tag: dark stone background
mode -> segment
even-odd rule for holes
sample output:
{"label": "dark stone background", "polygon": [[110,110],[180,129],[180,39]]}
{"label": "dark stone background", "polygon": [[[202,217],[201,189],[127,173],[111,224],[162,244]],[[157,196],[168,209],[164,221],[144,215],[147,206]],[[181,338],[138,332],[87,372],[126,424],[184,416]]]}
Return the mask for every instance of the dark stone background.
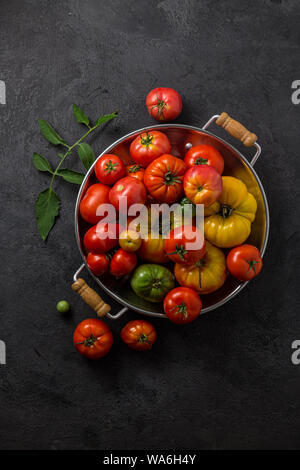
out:
{"label": "dark stone background", "polygon": [[[159,449],[300,448],[300,368],[291,364],[291,342],[300,338],[299,281],[295,274],[299,264],[299,182],[299,129],[300,107],[291,103],[291,82],[299,78],[300,48],[300,6],[298,0],[232,1],[185,0],[43,1],[0,0],[0,79],[6,80],[8,104],[0,106],[1,204],[1,297],[0,338],[7,343],[7,366],[0,366],[0,448],[5,449]],[[93,313],[71,290],[72,275],[81,262],[73,231],[73,210],[78,187],[59,181],[56,188],[62,202],[61,216],[45,245],[36,230],[33,207],[36,195],[47,186],[48,176],[37,172],[32,164],[32,153],[36,150],[56,162],[56,149],[47,143],[39,133],[37,118],[48,119],[71,143],[83,132],[72,116],[72,102],[78,103],[92,118],[119,108],[121,116],[90,140],[97,154],[117,138],[137,128],[153,123],[144,106],[145,94],[154,86],[172,86],[183,95],[184,110],[177,122],[201,126],[211,115],[226,110],[258,134],[263,151],[256,167],[267,193],[271,212],[271,232],[262,275],[237,297],[225,306],[203,317],[191,326],[181,328],[164,321],[153,321],[160,337],[150,354],[135,353],[121,343],[117,333],[128,320],[138,316],[132,312],[110,325],[115,335],[115,345],[108,357],[96,363],[90,363],[79,356],[72,346],[72,334],[76,324]],[[56,301],[67,298],[72,306],[72,313],[64,318],[55,309]],[[250,157],[254,151],[234,144]],[[80,170],[75,155],[70,165]],[[217,134],[225,136],[222,130],[214,129]],[[114,313],[119,307],[113,302]]]}

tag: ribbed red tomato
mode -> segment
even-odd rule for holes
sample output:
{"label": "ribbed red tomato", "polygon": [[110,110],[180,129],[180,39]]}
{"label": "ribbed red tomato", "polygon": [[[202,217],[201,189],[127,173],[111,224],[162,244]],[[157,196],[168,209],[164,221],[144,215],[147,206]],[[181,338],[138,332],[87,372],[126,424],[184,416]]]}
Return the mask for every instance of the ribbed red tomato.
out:
{"label": "ribbed red tomato", "polygon": [[131,143],[130,148],[130,152],[131,156],[135,162],[145,168],[153,161],[160,156],[165,153],[169,153],[171,150],[171,145],[169,140],[167,136],[163,133],[159,131],[147,131],[142,133]]}
{"label": "ribbed red tomato", "polygon": [[[195,227],[194,226],[183,226],[177,227],[171,231],[169,235],[165,240],[164,249],[169,259],[175,263],[184,264],[191,264],[196,262],[205,256],[206,248],[204,237],[200,230]],[[188,247],[193,243],[194,247]]]}
{"label": "ribbed red tomato", "polygon": [[151,348],[157,337],[156,330],[152,324],[144,320],[133,320],[126,324],[123,328],[121,332],[121,337],[124,342],[131,348],[137,350],[143,351],[151,349]]}
{"label": "ribbed red tomato", "polygon": [[222,156],[219,151],[215,148],[209,145],[198,145],[189,149],[185,156],[184,161],[187,167],[192,167],[195,165],[206,165],[213,166],[219,174],[222,174],[224,167],[224,160]]}
{"label": "ribbed red tomato", "polygon": [[98,184],[91,185],[86,192],[80,203],[80,213],[82,217],[86,221],[91,224],[95,224],[101,220],[104,216],[97,216],[97,209],[103,204],[109,204],[109,197],[110,187],[100,183],[96,183]]}
{"label": "ribbed red tomato", "polygon": [[127,176],[135,177],[136,178],[143,182],[144,176],[144,169],[141,165],[135,164],[134,164],[126,167],[126,170]]}
{"label": "ribbed red tomato", "polygon": [[180,159],[169,154],[164,154],[151,163],[145,170],[144,181],[148,191],[150,194],[156,201],[171,204],[179,200],[183,193],[183,179],[186,168],[185,163]]}
{"label": "ribbed red tomato", "polygon": [[111,349],[113,342],[113,336],[107,324],[99,319],[93,319],[87,319],[78,324],[78,325],[74,332],[73,339],[74,346],[81,355],[94,360],[104,357]]}
{"label": "ribbed red tomato", "polygon": [[149,92],[146,98],[146,104],[149,114],[155,119],[159,121],[168,121],[173,120],[178,117],[182,110],[182,102],[180,94],[175,90],[171,88],[164,87],[160,87],[154,89]]}
{"label": "ribbed red tomato", "polygon": [[169,319],[173,322],[178,324],[182,324],[189,323],[193,321],[200,315],[202,307],[202,302],[197,292],[192,289],[185,287],[179,287],[170,291],[166,296],[164,300],[164,310]]}
{"label": "ribbed red tomato", "polygon": [[211,166],[200,165],[198,166],[193,166],[186,171],[184,178],[184,191],[187,198],[195,204],[202,204],[207,207],[214,203],[218,199],[222,192],[222,176]]}

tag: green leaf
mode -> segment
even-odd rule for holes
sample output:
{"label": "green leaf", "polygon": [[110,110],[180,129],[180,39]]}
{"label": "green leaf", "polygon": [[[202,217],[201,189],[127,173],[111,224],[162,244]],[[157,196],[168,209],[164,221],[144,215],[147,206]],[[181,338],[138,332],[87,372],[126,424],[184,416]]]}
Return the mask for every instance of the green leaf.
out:
{"label": "green leaf", "polygon": [[95,157],[94,152],[92,148],[89,144],[86,143],[82,143],[78,145],[77,150],[81,161],[86,169],[86,170],[90,170],[89,169],[94,162],[95,161]]}
{"label": "green leaf", "polygon": [[116,110],[114,113],[102,116],[97,119],[96,124],[98,126],[103,124],[117,117],[118,113]]}
{"label": "green leaf", "polygon": [[50,187],[40,193],[36,201],[35,206],[35,210],[37,223],[40,234],[43,240],[45,241],[50,231],[54,225],[55,219],[58,215],[59,211],[60,200],[54,191]]}
{"label": "green leaf", "polygon": [[58,153],[59,158],[61,159],[65,156],[64,155],[63,153]]}
{"label": "green leaf", "polygon": [[82,123],[89,127],[89,119],[85,114],[77,105],[73,104],[73,112],[76,119],[78,123]]}
{"label": "green leaf", "polygon": [[48,122],[44,120],[38,120],[39,125],[42,133],[47,140],[51,143],[55,145],[67,145],[64,141]]}
{"label": "green leaf", "polygon": [[66,169],[61,169],[57,171],[57,175],[62,176],[65,181],[76,184],[81,184],[85,176],[84,174],[72,170]]}
{"label": "green leaf", "polygon": [[33,153],[33,161],[34,165],[39,171],[53,173],[52,168],[50,164],[45,157],[37,153]]}

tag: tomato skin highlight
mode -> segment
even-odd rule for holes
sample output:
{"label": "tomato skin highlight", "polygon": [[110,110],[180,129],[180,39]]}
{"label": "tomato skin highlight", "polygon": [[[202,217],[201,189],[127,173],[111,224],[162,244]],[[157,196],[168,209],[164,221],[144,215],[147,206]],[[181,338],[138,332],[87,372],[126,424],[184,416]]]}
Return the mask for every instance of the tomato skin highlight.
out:
{"label": "tomato skin highlight", "polygon": [[154,89],[149,92],[146,98],[146,105],[149,113],[152,117],[158,121],[170,121],[176,119],[182,111],[182,100],[180,94],[175,90],[171,88],[163,87],[159,87]]}
{"label": "tomato skin highlight", "polygon": [[219,173],[211,166],[201,165],[191,167],[187,170],[184,176],[184,191],[187,198],[195,204],[202,204],[206,207],[211,205],[218,199],[222,192],[222,179]]}
{"label": "tomato skin highlight", "polygon": [[137,257],[135,253],[131,253],[124,250],[124,249],[120,248],[113,256],[110,263],[110,274],[118,278],[128,274],[133,271],[136,266],[137,262]]}
{"label": "tomato skin highlight", "polygon": [[100,276],[104,274],[107,270],[109,265],[109,259],[107,255],[103,253],[99,254],[89,252],[87,258],[87,263],[89,267],[93,274],[97,275],[95,276]]}
{"label": "tomato skin highlight", "polygon": [[[205,256],[206,248],[204,237],[200,230],[195,227],[186,225],[186,226],[177,227],[170,232],[169,236],[165,240],[165,251],[167,255],[170,260],[176,263],[183,264],[190,264],[194,263]],[[188,244],[192,243],[196,243],[196,239],[198,239],[197,248],[187,250]]]}
{"label": "tomato skin highlight", "polygon": [[121,337],[125,344],[132,349],[142,351],[150,350],[153,344],[156,340],[157,336],[156,330],[152,324],[144,320],[133,320],[126,324],[121,331]]}
{"label": "tomato skin highlight", "polygon": [[101,183],[97,183],[90,186],[87,190],[85,194],[80,203],[80,214],[84,220],[91,224],[96,224],[105,216],[97,216],[96,214],[98,207],[102,204],[109,204],[109,197],[110,187]]}
{"label": "tomato skin highlight", "polygon": [[[86,233],[84,237],[84,245],[87,251],[98,254],[101,253],[105,253],[118,245],[119,231],[120,229],[118,224],[104,223],[100,222],[97,224],[90,228]],[[101,236],[106,236],[106,238],[101,238]]]}
{"label": "tomato skin highlight", "polygon": [[219,174],[222,174],[224,169],[224,160],[222,156],[219,151],[215,148],[209,145],[197,145],[197,146],[190,148],[186,154],[184,160],[185,163],[188,168],[192,167],[196,165],[206,165],[214,167]]}
{"label": "tomato skin highlight", "polygon": [[171,204],[179,200],[183,194],[183,182],[186,166],[182,160],[169,154],[164,154],[151,163],[145,170],[144,181],[146,187],[151,196],[157,201]]}
{"label": "tomato skin highlight", "polygon": [[174,323],[178,324],[182,324],[189,323],[193,321],[200,315],[202,307],[202,302],[198,294],[192,289],[185,287],[177,287],[169,292],[166,296],[164,300],[164,310],[169,319]]}
{"label": "tomato skin highlight", "polygon": [[127,197],[127,211],[131,205],[138,203],[139,204],[145,204],[147,197],[147,193],[144,183],[138,179],[128,176],[116,182],[114,186],[110,189],[109,198],[110,202],[115,208],[118,212],[121,197]]}
{"label": "tomato skin highlight", "polygon": [[166,153],[170,153],[171,149],[171,145],[169,140],[166,135],[159,131],[146,131],[148,132],[143,132],[137,137],[133,141],[130,146],[130,153],[133,160],[139,165],[145,168],[153,161],[157,158]]}
{"label": "tomato skin highlight", "polygon": [[226,261],[227,267],[229,272],[236,278],[241,281],[248,281],[256,277],[260,272],[262,268],[263,264],[261,256],[259,250],[255,246],[247,244],[243,244],[234,248],[228,253]]}
{"label": "tomato skin highlight", "polygon": [[97,161],[95,165],[95,173],[98,180],[102,183],[108,185],[112,185],[121,178],[125,176],[126,172],[124,163],[119,157],[113,154],[103,154]]}
{"label": "tomato skin highlight", "polygon": [[74,332],[73,339],[73,343],[78,352],[89,359],[95,360],[104,357],[111,349],[113,342],[113,336],[107,324],[99,319],[93,319],[87,319],[78,324]]}

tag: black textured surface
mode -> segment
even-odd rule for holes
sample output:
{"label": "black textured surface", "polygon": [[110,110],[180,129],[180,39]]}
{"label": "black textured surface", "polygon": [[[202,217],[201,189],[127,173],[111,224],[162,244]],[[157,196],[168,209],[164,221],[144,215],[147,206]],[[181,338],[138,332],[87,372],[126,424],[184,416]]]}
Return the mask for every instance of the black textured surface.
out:
{"label": "black textured surface", "polygon": [[[1,303],[0,338],[7,343],[7,366],[0,365],[0,449],[114,449],[189,448],[212,449],[245,448],[300,448],[300,368],[291,364],[291,342],[300,338],[299,283],[296,273],[299,263],[299,187],[300,107],[291,103],[291,82],[299,78],[300,46],[300,6],[297,0],[253,2],[196,0],[36,1],[0,1],[0,79],[5,80],[7,88],[7,105],[0,105],[1,205]],[[90,140],[97,153],[117,138],[136,128],[153,123],[144,106],[145,94],[154,86],[172,86],[183,95],[184,110],[177,122],[201,126],[212,114],[226,110],[258,134],[263,151],[256,168],[267,192],[271,213],[271,231],[263,272],[243,293],[225,306],[203,317],[191,326],[180,328],[164,321],[153,321],[160,336],[151,354],[139,354],[126,348],[117,336],[121,326],[138,315],[131,313],[111,325],[115,338],[115,345],[108,357],[96,363],[87,363],[72,347],[72,331],[78,322],[93,314],[71,290],[72,275],[81,262],[73,232],[73,212],[77,187],[61,182],[56,186],[62,201],[61,215],[46,245],[41,241],[35,225],[33,207],[36,196],[47,185],[48,177],[36,171],[31,162],[33,150],[42,153],[55,162],[55,151],[39,134],[37,118],[48,119],[71,143],[82,131],[72,117],[72,102],[78,103],[92,117],[119,109],[120,118]],[[72,313],[63,319],[54,306],[63,297],[72,304]],[[73,168],[81,168],[74,155]],[[115,313],[119,307],[112,301]],[[250,158],[252,150],[244,150]]]}

